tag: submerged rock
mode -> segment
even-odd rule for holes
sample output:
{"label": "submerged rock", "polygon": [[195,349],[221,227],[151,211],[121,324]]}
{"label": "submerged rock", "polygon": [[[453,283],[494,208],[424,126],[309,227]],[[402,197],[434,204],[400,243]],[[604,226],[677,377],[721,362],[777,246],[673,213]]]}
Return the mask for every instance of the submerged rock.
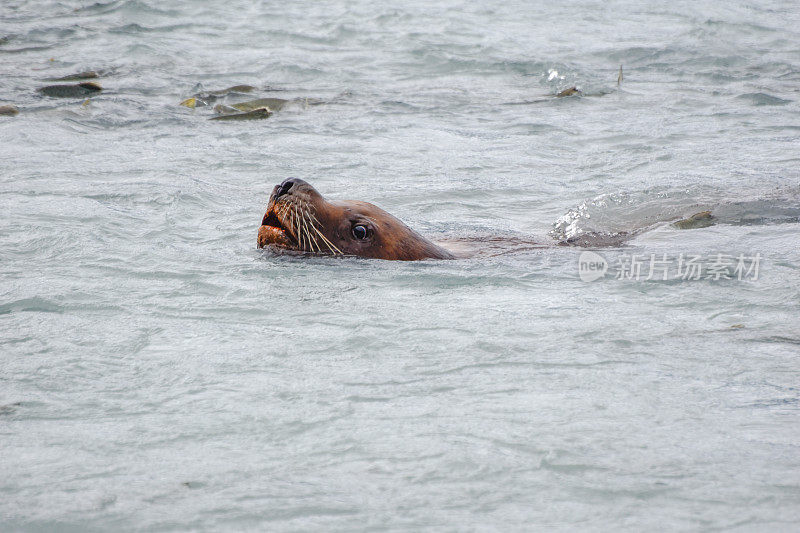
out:
{"label": "submerged rock", "polygon": [[222,104],[217,104],[213,109],[216,114],[232,114],[237,113],[240,111],[233,107]]}
{"label": "submerged rock", "polygon": [[254,91],[257,88],[249,85],[236,85],[224,89],[197,93],[191,97],[179,103],[180,105],[191,108],[208,106],[220,98],[232,94],[238,93],[242,94]]}
{"label": "submerged rock", "polygon": [[233,86],[220,90],[213,91],[209,91],[207,94],[215,96],[225,96],[231,93],[249,93],[255,90],[256,87],[248,85],[237,85]]}
{"label": "submerged rock", "polygon": [[710,211],[704,211],[695,214],[685,219],[683,219],[673,223],[673,226],[682,229],[693,229],[702,228],[714,225],[715,218]]}
{"label": "submerged rock", "polygon": [[574,86],[572,87],[564,90],[560,92],[555,96],[558,97],[565,97],[569,96],[578,95],[578,96],[582,95],[582,92],[575,87]]}
{"label": "submerged rock", "polygon": [[232,107],[240,111],[251,111],[263,108],[267,108],[271,111],[277,111],[283,108],[290,100],[275,98],[262,98],[254,100],[231,104]]}
{"label": "submerged rock", "polygon": [[22,406],[22,402],[15,402],[10,404],[0,405],[0,415],[7,415],[15,413],[18,408]]}
{"label": "submerged rock", "polygon": [[224,114],[213,118],[210,120],[224,120],[229,121],[250,120],[265,119],[269,117],[272,113],[268,107],[264,107],[256,109],[244,113]]}
{"label": "submerged rock", "polygon": [[87,79],[94,79],[99,77],[99,74],[95,71],[85,71],[78,73],[69,75],[61,77],[53,78],[47,78],[46,81],[54,81],[58,82],[71,81],[77,81]]}
{"label": "submerged rock", "polygon": [[12,105],[4,105],[0,107],[0,116],[14,116],[19,114],[19,110],[16,106]]}
{"label": "submerged rock", "polygon": [[86,82],[73,85],[55,85],[47,86],[37,89],[37,91],[46,96],[67,98],[76,98],[88,96],[102,91],[102,87],[96,83],[92,82]]}

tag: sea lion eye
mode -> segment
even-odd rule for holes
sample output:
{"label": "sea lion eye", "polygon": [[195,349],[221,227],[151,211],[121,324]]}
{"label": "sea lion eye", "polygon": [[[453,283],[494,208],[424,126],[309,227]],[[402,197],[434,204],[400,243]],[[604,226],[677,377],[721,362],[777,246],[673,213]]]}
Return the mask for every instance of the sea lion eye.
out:
{"label": "sea lion eye", "polygon": [[354,238],[360,240],[366,240],[369,235],[369,231],[367,227],[359,224],[352,227],[352,233]]}

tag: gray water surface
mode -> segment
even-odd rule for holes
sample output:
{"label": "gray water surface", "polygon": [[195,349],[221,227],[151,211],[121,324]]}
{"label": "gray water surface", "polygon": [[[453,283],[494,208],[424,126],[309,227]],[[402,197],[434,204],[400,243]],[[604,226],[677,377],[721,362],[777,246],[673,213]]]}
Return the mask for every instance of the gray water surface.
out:
{"label": "gray water surface", "polygon": [[[364,1],[289,3],[128,0],[86,2],[10,0],[0,7],[0,105],[15,104],[20,115],[0,118],[0,525],[2,531],[593,530],[702,530],[793,531],[800,522],[800,170],[800,9],[794,2],[406,2],[393,6]],[[444,245],[506,239],[510,245],[454,261],[396,262],[286,256],[256,249],[256,232],[273,186],[291,175],[307,180],[328,198],[372,201]],[[759,274],[729,279],[616,279],[615,268],[637,254],[641,257],[759,257]],[[323,106],[292,105],[259,122],[216,122],[210,107],[190,109],[177,104],[195,93],[240,84],[255,85],[254,95],[230,95],[222,103],[260,97],[323,99]],[[626,245],[593,250],[610,264],[606,276],[588,283],[579,278],[580,248],[552,246],[559,238],[629,232]],[[54,99],[35,93],[47,78],[98,70],[103,92],[89,99]],[[669,223],[704,210],[715,212],[716,225],[681,231]],[[554,97],[574,85],[583,96]]]}

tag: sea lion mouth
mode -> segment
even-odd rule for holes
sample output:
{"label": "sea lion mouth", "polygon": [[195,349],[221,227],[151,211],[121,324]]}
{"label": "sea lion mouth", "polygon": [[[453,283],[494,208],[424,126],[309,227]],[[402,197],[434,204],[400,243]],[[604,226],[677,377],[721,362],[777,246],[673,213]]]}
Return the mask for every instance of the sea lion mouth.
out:
{"label": "sea lion mouth", "polygon": [[264,216],[259,233],[259,246],[273,245],[285,248],[298,250],[300,248],[296,237],[293,232],[292,228],[279,217],[276,208],[276,204],[272,203]]}
{"label": "sea lion mouth", "polygon": [[279,248],[306,253],[326,255],[344,255],[341,249],[334,244],[324,233],[322,225],[315,215],[315,207],[307,200],[300,195],[293,193],[280,193],[280,186],[278,186],[271,197],[269,206],[259,229],[258,244],[261,248],[271,245]]}

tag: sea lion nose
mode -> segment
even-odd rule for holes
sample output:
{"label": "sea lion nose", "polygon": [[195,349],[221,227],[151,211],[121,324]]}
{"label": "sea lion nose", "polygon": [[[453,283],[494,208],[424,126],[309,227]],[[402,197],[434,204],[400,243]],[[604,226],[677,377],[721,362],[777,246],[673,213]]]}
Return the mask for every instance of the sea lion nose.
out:
{"label": "sea lion nose", "polygon": [[289,193],[293,187],[300,181],[294,178],[290,178],[283,181],[278,187],[276,193],[276,197],[279,197]]}

